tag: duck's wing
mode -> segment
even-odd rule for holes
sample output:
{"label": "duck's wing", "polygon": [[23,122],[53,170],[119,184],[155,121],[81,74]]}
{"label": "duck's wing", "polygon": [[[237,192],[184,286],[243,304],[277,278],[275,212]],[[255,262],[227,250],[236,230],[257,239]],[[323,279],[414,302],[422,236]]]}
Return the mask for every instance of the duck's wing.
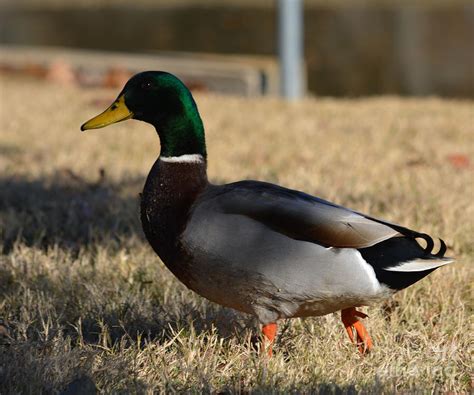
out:
{"label": "duck's wing", "polygon": [[433,239],[427,235],[393,224],[370,217],[307,194],[268,183],[255,181],[243,181],[216,187],[212,193],[213,205],[226,213],[247,216],[266,225],[273,230],[295,239],[313,242],[327,247],[366,248],[395,237],[424,238],[427,244],[425,250],[428,254],[433,248]]}

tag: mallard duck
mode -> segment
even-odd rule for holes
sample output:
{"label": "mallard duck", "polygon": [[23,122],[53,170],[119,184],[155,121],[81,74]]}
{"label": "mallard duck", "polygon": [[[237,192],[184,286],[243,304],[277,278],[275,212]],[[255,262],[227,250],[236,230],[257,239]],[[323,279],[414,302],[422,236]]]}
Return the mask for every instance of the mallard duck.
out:
{"label": "mallard duck", "polygon": [[[141,120],[154,126],[161,141],[161,151],[147,178],[141,198],[141,222],[147,239],[156,253],[176,277],[190,289],[213,302],[256,316],[262,325],[264,345],[269,354],[277,332],[277,321],[284,318],[318,316],[340,311],[342,321],[352,342],[364,353],[372,348],[372,340],[360,319],[367,316],[355,308],[380,301],[418,281],[439,267],[450,263],[452,259],[445,257],[446,245],[441,239],[439,251],[433,254],[434,242],[429,235],[359,213],[305,193],[264,182],[246,180],[223,185],[210,184],[207,177],[207,159],[204,128],[197,106],[188,88],[175,76],[167,72],[149,71],[133,76],[110,107],[81,126],[81,130],[95,129],[129,119]],[[424,240],[426,244],[423,248],[418,240]]]}

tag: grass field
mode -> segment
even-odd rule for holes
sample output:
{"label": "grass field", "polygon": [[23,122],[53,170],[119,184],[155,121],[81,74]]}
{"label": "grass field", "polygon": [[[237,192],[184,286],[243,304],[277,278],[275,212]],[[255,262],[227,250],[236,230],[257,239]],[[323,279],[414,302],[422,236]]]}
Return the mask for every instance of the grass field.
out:
{"label": "grass field", "polygon": [[142,123],[129,121],[103,130],[80,133],[80,124],[103,109],[117,95],[116,91],[68,89],[44,83],[3,78],[0,91],[0,244],[0,393],[53,393],[76,386],[96,386],[101,392],[300,392],[315,393],[472,391],[473,338],[472,333],[472,303],[474,212],[474,107],[473,102],[389,97],[353,100],[311,99],[292,105],[274,99],[252,100],[199,94],[196,98],[207,129],[210,180],[220,183],[250,178],[280,183],[445,239],[457,262],[440,270],[381,305],[365,308],[367,326],[375,342],[374,353],[361,358],[347,339],[338,315],[283,321],[272,360],[260,356],[256,349],[257,324],[252,318],[212,304],[185,288],[166,269],[144,240],[138,218],[138,196],[148,171],[159,152],[159,142],[152,128]]}

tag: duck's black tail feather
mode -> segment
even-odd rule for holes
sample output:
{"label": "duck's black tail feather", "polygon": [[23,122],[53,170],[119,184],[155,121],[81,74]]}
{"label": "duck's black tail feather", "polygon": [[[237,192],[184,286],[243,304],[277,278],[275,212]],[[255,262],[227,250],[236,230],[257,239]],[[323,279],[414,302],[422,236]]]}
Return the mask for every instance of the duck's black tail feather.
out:
{"label": "duck's black tail feather", "polygon": [[434,257],[440,258],[444,258],[444,254],[446,253],[447,249],[447,247],[444,241],[440,238],[438,239],[440,243],[439,251],[435,254],[433,254],[434,245],[434,241],[432,237],[427,234],[415,232],[410,230],[411,234],[401,233],[407,236],[411,236],[415,238],[415,239],[422,238],[426,243],[426,247],[424,248],[425,254],[430,255]]}
{"label": "duck's black tail feather", "polygon": [[[399,290],[408,287],[421,279],[439,267],[448,264],[454,260],[444,256],[447,249],[445,242],[440,239],[440,246],[438,251],[433,255],[434,242],[431,236],[413,231],[399,226],[389,225],[393,227],[403,235],[403,237],[394,237],[367,248],[358,249],[362,256],[374,269],[377,279],[382,283],[393,289]],[[417,239],[421,239],[426,241],[426,246],[422,248]]]}
{"label": "duck's black tail feather", "polygon": [[444,254],[446,253],[447,249],[447,247],[444,241],[440,238],[439,239],[440,243],[440,247],[438,253],[437,253],[433,255],[439,258],[444,258]]}

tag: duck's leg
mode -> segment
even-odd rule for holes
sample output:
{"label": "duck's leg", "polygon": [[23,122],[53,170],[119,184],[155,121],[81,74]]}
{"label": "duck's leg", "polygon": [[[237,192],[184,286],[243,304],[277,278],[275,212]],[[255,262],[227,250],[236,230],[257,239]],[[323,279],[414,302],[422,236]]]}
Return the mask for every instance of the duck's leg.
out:
{"label": "duck's leg", "polygon": [[263,343],[264,350],[266,350],[269,357],[273,356],[272,355],[272,346],[276,336],[277,330],[277,324],[275,323],[268,323],[270,324],[263,325],[262,330],[264,336]]}
{"label": "duck's leg", "polygon": [[[353,343],[357,344],[359,351],[363,354],[370,351],[372,349],[373,345],[371,338],[363,324],[359,321],[357,317],[364,318],[368,316],[363,313],[358,311],[354,308],[349,308],[341,310],[341,318],[350,339]],[[357,335],[357,339],[355,342],[353,331],[355,329]]]}

